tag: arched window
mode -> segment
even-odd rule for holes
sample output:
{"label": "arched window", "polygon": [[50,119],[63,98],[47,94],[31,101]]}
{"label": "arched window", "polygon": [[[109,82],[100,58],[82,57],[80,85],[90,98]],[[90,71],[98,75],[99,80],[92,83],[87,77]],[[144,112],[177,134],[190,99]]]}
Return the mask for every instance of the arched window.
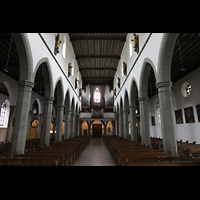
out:
{"label": "arched window", "polygon": [[0,126],[3,126],[4,124],[5,117],[6,109],[6,104],[4,101],[1,107],[0,120]]}
{"label": "arched window", "polygon": [[95,103],[100,103],[101,95],[99,88],[95,88],[94,93],[94,98],[93,96],[94,102]]}

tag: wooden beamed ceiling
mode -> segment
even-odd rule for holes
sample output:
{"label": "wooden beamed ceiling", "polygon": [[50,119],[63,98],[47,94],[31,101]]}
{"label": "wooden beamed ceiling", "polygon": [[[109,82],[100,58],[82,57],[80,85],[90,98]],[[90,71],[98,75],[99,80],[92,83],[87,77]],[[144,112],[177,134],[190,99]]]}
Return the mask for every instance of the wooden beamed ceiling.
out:
{"label": "wooden beamed ceiling", "polygon": [[92,84],[103,85],[106,83],[112,87],[113,83],[114,76],[117,69],[123,47],[126,40],[127,33],[69,33],[70,39],[72,43],[76,57],[82,77],[83,81],[83,85],[87,85],[88,83]]}

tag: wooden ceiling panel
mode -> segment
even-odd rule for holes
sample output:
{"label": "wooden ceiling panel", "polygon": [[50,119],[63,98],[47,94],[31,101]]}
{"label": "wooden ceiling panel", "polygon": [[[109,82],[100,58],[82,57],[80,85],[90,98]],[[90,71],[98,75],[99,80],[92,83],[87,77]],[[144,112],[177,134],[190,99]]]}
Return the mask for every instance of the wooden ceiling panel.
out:
{"label": "wooden ceiling panel", "polygon": [[112,86],[115,72],[117,67],[124,44],[126,40],[127,33],[69,33],[70,40],[74,49],[79,66],[80,70],[83,80],[83,86],[89,83],[93,84],[95,81],[95,84],[104,84],[106,83]]}

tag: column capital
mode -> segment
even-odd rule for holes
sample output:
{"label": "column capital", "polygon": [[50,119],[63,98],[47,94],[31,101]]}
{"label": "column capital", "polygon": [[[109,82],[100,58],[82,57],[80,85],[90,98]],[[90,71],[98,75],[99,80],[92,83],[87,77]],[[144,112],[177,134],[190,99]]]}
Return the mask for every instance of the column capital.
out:
{"label": "column capital", "polygon": [[59,110],[64,110],[65,105],[61,104],[60,104],[58,105],[57,106]]}
{"label": "column capital", "polygon": [[128,112],[128,110],[122,110],[123,114],[124,113]]}
{"label": "column capital", "polygon": [[35,83],[32,82],[27,80],[19,80],[18,83],[19,86],[25,86],[33,88],[35,84]]}
{"label": "column capital", "polygon": [[148,99],[150,98],[147,97],[138,97],[138,101],[141,103],[148,103]]}
{"label": "column capital", "polygon": [[54,97],[45,96],[45,98],[44,96],[45,102],[52,103],[54,101]]}
{"label": "column capital", "polygon": [[129,110],[131,111],[135,111],[136,110],[136,106],[134,105],[129,105]]}
{"label": "column capital", "polygon": [[172,83],[171,81],[164,81],[156,83],[156,87],[158,90],[158,92],[169,91],[171,91]]}
{"label": "column capital", "polygon": [[31,90],[34,86],[36,84],[32,82],[27,80],[22,80],[24,81],[18,81],[18,83],[20,90],[24,90],[25,92],[25,90],[30,91],[30,88]]}

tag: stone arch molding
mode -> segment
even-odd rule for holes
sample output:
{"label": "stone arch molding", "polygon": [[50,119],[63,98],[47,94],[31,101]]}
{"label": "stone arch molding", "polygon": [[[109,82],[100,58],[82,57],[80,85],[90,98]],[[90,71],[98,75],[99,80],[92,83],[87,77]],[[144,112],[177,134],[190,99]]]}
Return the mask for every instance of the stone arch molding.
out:
{"label": "stone arch molding", "polygon": [[137,81],[133,76],[132,78],[130,87],[129,92],[130,96],[129,94],[129,103],[130,101],[129,105],[135,105],[136,94],[139,90]]}
{"label": "stone arch molding", "polygon": [[54,96],[55,94],[55,90],[58,85],[59,89],[58,87],[59,92],[58,90],[59,96],[60,101],[57,103],[61,104],[64,104],[64,90],[62,77],[59,77],[56,81],[54,87]]}
{"label": "stone arch molding", "polygon": [[30,46],[29,40],[27,34],[28,33],[14,33],[13,36],[13,38],[15,42],[18,54],[20,66],[20,77],[19,79],[20,81],[25,80],[32,81],[33,62],[32,52]]}
{"label": "stone arch molding", "polygon": [[163,36],[161,43],[161,45],[158,57],[158,82],[165,82],[170,81],[171,83],[171,63],[173,51],[177,37],[178,37],[178,33],[165,33]]}
{"label": "stone arch molding", "polygon": [[157,77],[157,73],[156,68],[153,62],[150,58],[145,58],[143,62],[141,71],[139,79],[140,80],[139,83],[139,96],[141,97],[145,97],[147,96],[148,80],[149,75],[151,67],[153,69],[156,80],[156,84],[158,79]]}
{"label": "stone arch molding", "polygon": [[48,75],[47,75],[49,79],[49,86],[48,86],[49,88],[48,95],[52,97],[53,97],[54,92],[53,91],[53,76],[50,63],[48,58],[47,57],[43,57],[45,58],[41,58],[37,63],[32,77],[32,82],[34,82],[37,71],[39,69],[40,65],[45,63],[47,68]]}

